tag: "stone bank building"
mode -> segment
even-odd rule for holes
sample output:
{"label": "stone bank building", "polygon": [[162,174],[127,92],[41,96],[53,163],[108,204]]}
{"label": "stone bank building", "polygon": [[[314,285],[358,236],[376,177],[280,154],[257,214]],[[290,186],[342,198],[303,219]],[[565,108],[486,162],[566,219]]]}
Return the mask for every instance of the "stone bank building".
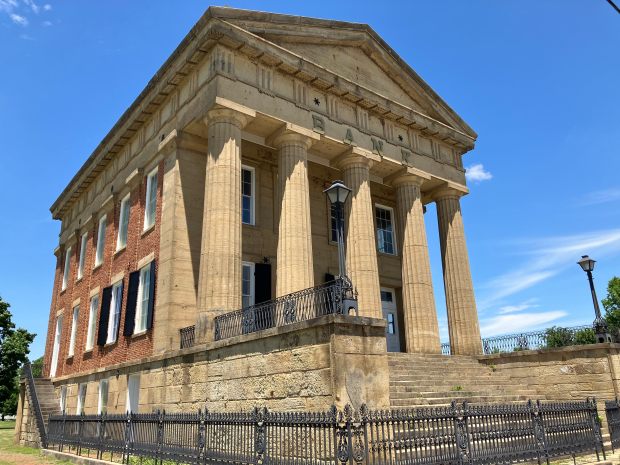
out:
{"label": "stone bank building", "polygon": [[[481,342],[460,204],[467,191],[462,157],[474,147],[476,134],[368,25],[215,7],[210,7],[82,166],[50,209],[61,224],[44,366],[61,409],[68,413],[135,412],[194,410],[205,404],[215,410],[243,410],[259,404],[275,409],[323,410],[332,404],[367,402],[374,407],[406,406],[445,401],[440,389],[450,392],[452,382],[467,387],[464,371],[472,378],[469,395],[482,400],[527,398],[536,392],[506,387],[508,377],[480,362]],[[323,191],[337,178],[351,189],[343,214],[348,276],[357,295],[358,316],[333,311],[338,272],[337,215]],[[425,222],[438,220],[444,281],[432,283]],[[442,357],[433,287],[445,287],[452,358]],[[437,219],[425,215],[425,204],[436,203]]]}

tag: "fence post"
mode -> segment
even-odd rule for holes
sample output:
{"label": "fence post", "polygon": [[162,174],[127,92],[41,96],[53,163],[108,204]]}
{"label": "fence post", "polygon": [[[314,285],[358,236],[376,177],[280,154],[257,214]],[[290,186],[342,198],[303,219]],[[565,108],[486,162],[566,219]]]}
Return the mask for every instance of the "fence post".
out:
{"label": "fence post", "polygon": [[62,432],[61,439],[59,445],[59,451],[63,452],[62,451],[63,449],[66,432],[66,410],[63,410],[62,415],[63,415],[62,426]]}
{"label": "fence post", "polygon": [[97,459],[101,459],[102,457],[102,453],[103,441],[105,434],[104,430],[105,426],[105,413],[103,413],[99,415],[98,420],[98,432],[97,455]]}
{"label": "fence post", "polygon": [[468,406],[466,401],[461,404],[455,401],[451,401],[451,408],[454,424],[454,428],[457,448],[458,460],[458,464],[467,464],[471,462],[468,428]]}
{"label": "fence post", "polygon": [[548,448],[547,450],[545,429],[544,418],[540,400],[537,400],[535,405],[533,405],[533,411],[534,430],[539,456],[539,464],[540,462],[540,453],[542,452],[544,456],[547,465],[549,464]]}
{"label": "fence post", "polygon": [[363,404],[358,412],[355,412],[352,423],[351,450],[351,457],[355,465],[361,465],[366,455],[366,439],[365,434],[366,430],[365,426],[368,415],[368,409],[365,403]]}
{"label": "fence post", "polygon": [[262,465],[264,461],[266,448],[266,430],[265,423],[267,412],[266,407],[261,408],[255,407],[253,416],[255,429],[255,439],[254,446],[255,452],[254,463],[257,465]]}
{"label": "fence post", "polygon": [[198,415],[198,422],[199,420],[198,429],[198,434],[197,449],[195,461],[196,465],[200,464],[201,460],[201,457],[203,457],[205,445],[205,440],[206,418],[207,410],[203,411],[199,408]]}
{"label": "fence post", "polygon": [[77,455],[80,456],[81,454],[81,441],[83,433],[84,418],[84,414],[83,411],[80,415],[78,430],[77,451]]}
{"label": "fence post", "polygon": [[347,404],[344,409],[344,411],[337,410],[335,406],[332,406],[331,412],[333,416],[335,431],[336,458],[342,465],[346,465],[349,461],[351,456],[350,451],[350,431],[352,411],[351,405]]}
{"label": "fence post", "polygon": [[601,426],[598,414],[596,400],[593,396],[592,398],[587,398],[586,401],[590,404],[589,407],[595,444],[594,445],[597,457],[597,462],[599,459],[599,452],[602,452],[604,461],[606,457],[602,437]]}
{"label": "fence post", "polygon": [[132,433],[131,431],[132,427],[132,414],[129,410],[127,413],[127,418],[125,428],[125,441],[123,454],[122,459],[122,463],[128,463],[129,461],[130,448],[130,444]]}
{"label": "fence post", "polygon": [[545,444],[541,414],[537,404],[534,404],[530,398],[527,402],[528,408],[533,431],[536,442],[538,460],[538,464],[541,465],[541,458],[546,457],[546,446]]}
{"label": "fence post", "polygon": [[161,456],[163,444],[163,430],[164,430],[163,426],[164,424],[165,410],[161,411],[158,409],[156,413],[157,415],[157,427],[156,450],[156,457],[155,464],[158,460],[161,461]]}

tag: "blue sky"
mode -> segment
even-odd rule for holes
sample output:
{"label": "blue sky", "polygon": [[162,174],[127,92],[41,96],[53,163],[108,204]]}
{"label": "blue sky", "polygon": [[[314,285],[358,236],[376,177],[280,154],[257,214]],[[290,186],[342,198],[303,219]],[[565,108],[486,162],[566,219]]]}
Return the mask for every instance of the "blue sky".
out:
{"label": "blue sky", "polygon": [[[620,16],[603,0],[441,1],[363,2],[226,1],[228,6],[368,23],[479,133],[476,149],[465,156],[464,163],[469,169],[471,194],[461,200],[483,336],[549,326],[588,323],[594,318],[585,275],[575,263],[586,252],[598,260],[595,276],[599,297],[603,297],[608,279],[620,273],[620,80]],[[32,348],[32,356],[42,355],[49,310],[59,224],[52,220],[48,208],[72,176],[209,5],[199,1],[64,1],[0,0],[0,178],[2,189],[0,227],[0,297],[11,303],[16,322],[39,334]],[[426,219],[439,315],[444,334],[446,324],[435,208],[429,205]]]}

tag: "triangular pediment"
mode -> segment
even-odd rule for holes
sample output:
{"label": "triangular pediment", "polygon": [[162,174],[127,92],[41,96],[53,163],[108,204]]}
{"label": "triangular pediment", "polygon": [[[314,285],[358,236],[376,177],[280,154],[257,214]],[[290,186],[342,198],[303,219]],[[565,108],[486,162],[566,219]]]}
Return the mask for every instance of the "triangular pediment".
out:
{"label": "triangular pediment", "polygon": [[353,23],[218,7],[210,7],[211,15],[232,24],[273,43],[327,70],[386,98],[425,115],[471,137],[476,138],[476,132],[459,117],[405,61],[366,24]]}

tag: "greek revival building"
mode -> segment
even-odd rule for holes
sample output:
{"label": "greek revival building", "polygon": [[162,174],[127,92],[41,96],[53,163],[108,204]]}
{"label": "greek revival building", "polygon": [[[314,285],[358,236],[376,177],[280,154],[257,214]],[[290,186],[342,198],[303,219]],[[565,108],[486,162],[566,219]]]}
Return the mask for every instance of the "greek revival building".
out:
{"label": "greek revival building", "polygon": [[[433,285],[445,288],[451,351],[455,355],[478,355],[482,349],[460,203],[467,191],[462,157],[475,146],[476,133],[368,25],[214,7],[209,8],[89,157],[50,209],[61,226],[44,366],[63,411],[76,412],[180,410],[208,402],[223,408],[243,408],[261,401],[274,408],[311,409],[348,402],[390,405],[390,353],[441,354]],[[432,282],[425,224],[425,204],[436,203],[444,282]],[[351,190],[341,215],[323,192],[338,178]],[[339,277],[338,222],[343,220],[347,278]],[[356,301],[357,315],[341,305],[345,299]]]}

